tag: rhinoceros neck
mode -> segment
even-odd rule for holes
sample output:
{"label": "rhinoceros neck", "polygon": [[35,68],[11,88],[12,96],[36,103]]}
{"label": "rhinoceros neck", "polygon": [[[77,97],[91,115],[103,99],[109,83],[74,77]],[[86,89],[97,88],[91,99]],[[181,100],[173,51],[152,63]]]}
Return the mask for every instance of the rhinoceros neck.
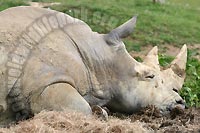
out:
{"label": "rhinoceros neck", "polygon": [[[120,46],[117,50],[112,48],[104,42],[103,35],[101,35],[87,30],[87,34],[83,35],[84,34],[78,34],[82,32],[81,31],[76,34],[75,35],[70,32],[67,33],[69,37],[70,37],[78,51],[83,62],[87,70],[87,75],[89,83],[89,93],[86,94],[85,97],[88,102],[93,101],[95,105],[96,104],[103,104],[110,101],[110,100],[116,96],[117,97],[120,92],[119,90],[123,88],[123,83],[128,82],[125,80],[129,79],[131,74],[129,74],[132,70],[134,66],[133,59],[129,56],[127,56],[127,52],[124,47]],[[86,29],[79,29],[85,32]],[[118,85],[119,81],[122,84]],[[123,64],[129,64],[128,66]]]}
{"label": "rhinoceros neck", "polygon": [[84,96],[87,101],[92,104],[104,104],[108,100],[111,98],[111,94],[112,84],[112,77],[113,75],[111,69],[112,68],[111,63],[112,65],[110,58],[106,57],[106,55],[107,51],[105,51],[103,46],[97,46],[98,43],[91,40],[95,40],[90,38],[94,34],[93,32],[89,32],[90,35],[85,38],[75,37],[69,33],[68,35],[73,42],[74,45],[77,49],[84,64],[86,69],[87,69],[87,77],[89,84],[89,89],[88,93]]}

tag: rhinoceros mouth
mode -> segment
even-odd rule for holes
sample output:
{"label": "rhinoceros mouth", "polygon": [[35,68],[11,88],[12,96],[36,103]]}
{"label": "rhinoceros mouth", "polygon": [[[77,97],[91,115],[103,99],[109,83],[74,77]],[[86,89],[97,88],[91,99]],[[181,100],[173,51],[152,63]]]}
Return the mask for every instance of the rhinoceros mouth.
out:
{"label": "rhinoceros mouth", "polygon": [[160,109],[160,113],[163,115],[166,115],[170,113],[171,112],[176,109],[181,110],[183,110],[187,108],[187,106],[183,103],[179,104],[181,103],[173,103],[169,105],[164,108]]}

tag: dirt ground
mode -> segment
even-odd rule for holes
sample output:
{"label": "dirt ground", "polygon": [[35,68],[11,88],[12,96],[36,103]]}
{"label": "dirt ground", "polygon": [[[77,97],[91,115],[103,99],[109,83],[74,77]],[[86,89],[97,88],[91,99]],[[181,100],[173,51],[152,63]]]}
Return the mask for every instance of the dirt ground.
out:
{"label": "dirt ground", "polygon": [[152,106],[151,106],[144,109],[140,112],[131,116],[130,117],[133,122],[137,120],[138,120],[145,123],[144,126],[145,127],[148,129],[160,132],[170,133],[174,132],[187,133],[191,132],[200,133],[200,108],[191,108],[183,110],[179,108],[176,108],[170,112],[170,114],[166,116],[161,116],[159,112],[159,110]]}
{"label": "dirt ground", "polygon": [[[179,53],[181,48],[176,47],[178,46],[168,45],[160,45],[162,46],[158,46],[158,50],[159,50],[158,52],[163,54],[171,56],[175,56]],[[143,59],[144,59],[144,58],[149,51],[154,47],[150,45],[148,45],[146,46],[141,48],[141,51],[137,52],[135,51],[131,51],[130,54],[134,57],[139,57]],[[188,44],[187,46],[189,50],[196,51],[196,53],[192,55],[192,57],[197,59],[200,60],[200,44]]]}
{"label": "dirt ground", "polygon": [[154,106],[150,106],[145,108],[136,114],[130,115],[131,116],[126,116],[118,114],[113,114],[116,116],[120,119],[131,119],[131,122],[139,121],[139,122],[143,123],[143,127],[148,130],[145,132],[152,132],[171,133],[200,133],[200,108],[190,108],[183,110],[179,108],[176,108],[169,113],[168,115],[164,116],[163,116],[160,114],[158,108],[157,110]]}
{"label": "dirt ground", "polygon": [[45,7],[47,7],[55,5],[58,5],[62,3],[56,2],[51,3],[39,2],[30,2],[28,3],[30,6],[37,7],[42,7],[40,8]]}
{"label": "dirt ground", "polygon": [[145,108],[136,114],[128,116],[123,115],[119,114],[110,114],[107,122],[95,116],[85,116],[81,114],[73,112],[58,112],[52,111],[48,112],[44,111],[38,114],[32,118],[28,120],[23,121],[16,125],[14,124],[7,128],[0,128],[0,133],[28,133],[26,132],[33,133],[58,133],[62,132],[73,133],[147,133],[151,132],[172,133],[200,133],[200,108],[191,108],[184,110],[177,108],[172,111],[169,115],[165,116],[161,116],[158,109],[157,110],[154,106],[150,106]]}

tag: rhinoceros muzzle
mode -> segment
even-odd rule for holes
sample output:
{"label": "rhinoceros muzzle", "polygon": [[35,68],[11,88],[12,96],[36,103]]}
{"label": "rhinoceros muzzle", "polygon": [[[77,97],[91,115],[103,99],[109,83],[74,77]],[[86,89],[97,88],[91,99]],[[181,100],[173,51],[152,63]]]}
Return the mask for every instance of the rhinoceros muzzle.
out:
{"label": "rhinoceros muzzle", "polygon": [[178,100],[180,101],[175,101],[177,102],[173,103],[166,107],[166,109],[161,109],[160,111],[162,115],[165,115],[171,112],[176,109],[181,110],[183,110],[187,108],[186,104],[184,100]]}

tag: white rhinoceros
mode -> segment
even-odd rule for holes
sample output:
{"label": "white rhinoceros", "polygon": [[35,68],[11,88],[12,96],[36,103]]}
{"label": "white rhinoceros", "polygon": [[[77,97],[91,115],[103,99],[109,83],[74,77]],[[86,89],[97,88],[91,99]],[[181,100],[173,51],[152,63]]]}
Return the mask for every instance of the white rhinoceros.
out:
{"label": "white rhinoceros", "polygon": [[72,109],[87,114],[91,114],[91,105],[105,106],[112,111],[126,113],[132,113],[148,105],[154,105],[159,108],[164,112],[168,111],[176,106],[180,106],[184,108],[184,102],[177,92],[182,86],[185,76],[185,70],[187,55],[187,49],[186,44],[167,70],[160,70],[157,52],[157,47],[154,47],[145,58],[143,63],[139,63],[133,58],[129,54],[126,50],[124,44],[121,39],[126,37],[131,34],[136,22],[136,17],[134,17],[122,25],[107,34],[100,34],[92,31],[89,26],[80,20],[71,17],[63,13],[47,9],[31,7],[15,7],[0,12],[0,107],[1,111],[0,120],[3,121],[16,117],[17,119],[24,118],[31,114],[37,113],[43,110],[55,110]]}

